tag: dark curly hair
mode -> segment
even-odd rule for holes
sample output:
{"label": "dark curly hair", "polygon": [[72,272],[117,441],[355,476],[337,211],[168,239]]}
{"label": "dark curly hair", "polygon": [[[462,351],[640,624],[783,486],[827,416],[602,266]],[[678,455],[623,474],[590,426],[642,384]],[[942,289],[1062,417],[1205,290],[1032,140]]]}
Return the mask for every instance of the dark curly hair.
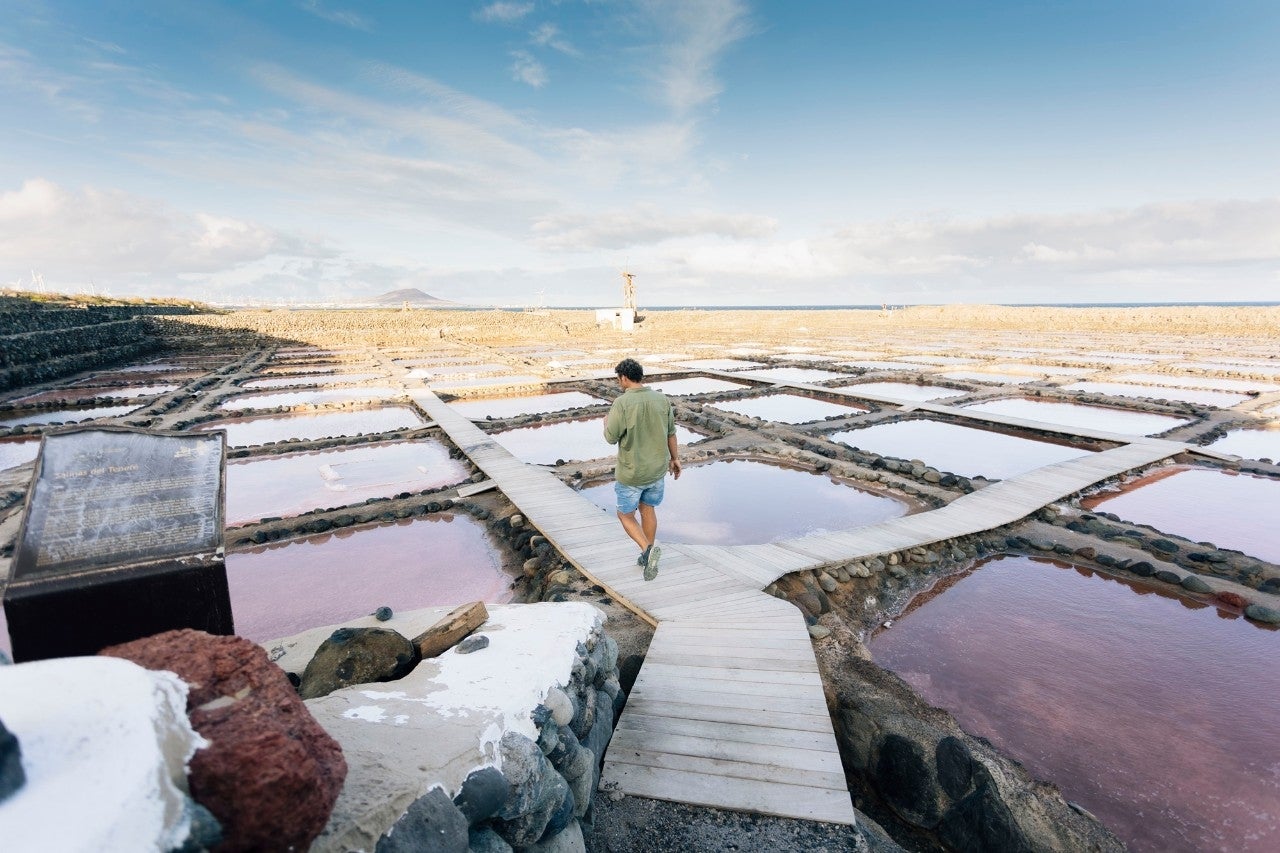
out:
{"label": "dark curly hair", "polygon": [[626,378],[633,382],[639,383],[642,382],[644,374],[642,366],[636,361],[630,358],[626,358],[617,364],[615,368],[615,374]]}

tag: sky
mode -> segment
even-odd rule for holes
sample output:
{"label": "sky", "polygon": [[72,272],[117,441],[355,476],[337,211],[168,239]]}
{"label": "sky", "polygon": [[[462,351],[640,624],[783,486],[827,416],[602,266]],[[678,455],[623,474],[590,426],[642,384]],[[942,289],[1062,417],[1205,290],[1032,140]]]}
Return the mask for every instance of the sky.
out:
{"label": "sky", "polygon": [[184,297],[219,303],[336,303],[410,287],[467,305],[552,306],[619,305],[623,267],[633,273],[640,306],[1280,301],[1280,4],[1270,0],[1042,0],[1016,3],[961,0],[511,0],[507,2],[304,0],[0,1],[0,286],[74,293]]}

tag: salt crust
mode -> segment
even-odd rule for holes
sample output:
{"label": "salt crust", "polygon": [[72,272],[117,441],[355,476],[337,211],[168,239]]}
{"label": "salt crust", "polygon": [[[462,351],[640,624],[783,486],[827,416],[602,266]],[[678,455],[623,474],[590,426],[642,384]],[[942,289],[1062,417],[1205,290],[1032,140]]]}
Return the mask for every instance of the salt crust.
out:
{"label": "salt crust", "polygon": [[[394,824],[414,801],[438,785],[452,798],[470,773],[488,766],[502,768],[499,743],[506,732],[517,732],[533,740],[539,736],[531,714],[553,687],[566,687],[571,681],[579,643],[583,643],[603,624],[605,613],[588,603],[570,602],[488,606],[489,618],[476,632],[490,638],[488,648],[462,655],[455,648],[419,664],[411,674],[394,683],[355,685],[305,703],[319,723],[341,744],[350,771],[328,826],[312,847],[313,853],[375,848],[379,834]],[[301,673],[317,647],[340,625],[334,625],[264,644],[270,657],[286,670]],[[391,628],[411,638],[441,619],[450,608],[431,608],[396,614],[389,622],[379,622],[372,616],[350,621],[343,626]]]}
{"label": "salt crust", "polygon": [[0,717],[19,740],[27,783],[0,806],[0,846],[7,850],[80,851],[166,851],[184,842],[191,829],[185,810],[186,765],[196,750],[209,744],[191,728],[185,712],[188,686],[172,672],[147,670],[127,660],[105,657],[74,657],[0,667]]}

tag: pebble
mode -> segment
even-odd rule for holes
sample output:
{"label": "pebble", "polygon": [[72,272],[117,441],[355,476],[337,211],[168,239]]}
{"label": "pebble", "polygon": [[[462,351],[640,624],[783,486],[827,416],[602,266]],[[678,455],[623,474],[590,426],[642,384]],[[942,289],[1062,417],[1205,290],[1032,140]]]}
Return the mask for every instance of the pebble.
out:
{"label": "pebble", "polygon": [[385,606],[380,606],[373,614],[377,620],[383,622],[388,621],[392,618],[393,614],[392,608]]}
{"label": "pebble", "polygon": [[830,629],[817,624],[808,626],[808,632],[813,639],[817,639],[819,640],[827,638],[831,633]]}
{"label": "pebble", "polygon": [[1257,604],[1252,604],[1245,609],[1245,615],[1249,618],[1263,623],[1280,625],[1280,610]]}

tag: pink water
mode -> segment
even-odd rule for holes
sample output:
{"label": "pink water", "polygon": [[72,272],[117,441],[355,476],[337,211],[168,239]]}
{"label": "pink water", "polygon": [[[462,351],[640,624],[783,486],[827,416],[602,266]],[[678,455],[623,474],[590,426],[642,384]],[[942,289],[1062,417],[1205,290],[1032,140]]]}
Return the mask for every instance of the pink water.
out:
{"label": "pink water", "polygon": [[745,371],[740,374],[745,378],[801,383],[819,383],[835,379],[849,379],[849,374],[812,368],[786,367],[777,367],[758,370]]}
{"label": "pink water", "polygon": [[[570,461],[581,461],[616,456],[617,447],[607,443],[603,438],[604,416],[514,429],[491,434],[492,438],[520,460],[532,464],[553,465],[559,459]],[[683,445],[699,440],[701,436],[677,424],[676,435],[678,444]]]}
{"label": "pink water", "polygon": [[524,414],[553,412],[588,406],[605,404],[609,401],[577,391],[533,395],[485,398],[452,401],[450,405],[454,410],[469,418],[482,419],[487,417],[502,418]]}
{"label": "pink water", "polygon": [[384,604],[396,611],[482,600],[492,604],[509,602],[512,577],[482,524],[468,516],[443,513],[424,518],[317,536],[300,541],[227,554],[226,563],[236,634],[260,642],[369,614]]}
{"label": "pink water", "polygon": [[664,394],[676,396],[708,393],[735,390],[741,390],[748,385],[741,383],[707,377],[692,377],[680,379],[663,380],[646,384],[650,387]]}
{"label": "pink water", "polygon": [[0,438],[0,470],[11,468],[34,460],[39,452],[39,438]]}
{"label": "pink water", "polygon": [[964,407],[966,411],[984,412],[999,415],[1039,421],[1058,425],[1134,435],[1153,435],[1190,422],[1185,419],[1172,416],[1106,407],[1018,398],[985,402]]}
{"label": "pink water", "polygon": [[227,433],[227,444],[234,447],[250,446],[293,439],[306,440],[363,434],[375,434],[410,427],[422,426],[423,422],[413,409],[391,406],[351,412],[329,412],[313,414],[284,415],[235,421],[216,421],[198,425],[197,430],[225,429]]}
{"label": "pink water", "polygon": [[712,407],[768,421],[795,424],[813,422],[832,416],[850,416],[868,409],[851,404],[845,405],[794,394],[772,394],[761,397],[712,403]]}
{"label": "pink water", "polygon": [[1026,473],[1036,468],[1088,454],[1086,450],[975,428],[925,419],[894,423],[878,424],[863,428],[833,433],[831,439],[863,450],[904,459],[918,459],[940,470],[968,477],[981,475],[989,479],[1003,479]]}
{"label": "pink water", "polygon": [[1233,431],[1209,446],[1214,450],[1241,456],[1250,459],[1269,459],[1274,462],[1280,460],[1280,427],[1271,429],[1245,429]]}
{"label": "pink water", "polygon": [[864,393],[907,401],[925,401],[957,396],[962,396],[969,392],[942,386],[921,385],[897,382],[865,382],[846,386],[842,389],[854,395]]}
{"label": "pink water", "polygon": [[1094,382],[1084,381],[1061,386],[1065,390],[1072,390],[1116,396],[1171,400],[1224,408],[1230,407],[1248,399],[1247,395],[1222,391],[1193,390],[1165,386],[1141,385],[1107,382]]}
{"label": "pink water", "polygon": [[1129,521],[1150,525],[1158,530],[1178,535],[1196,542],[1208,542],[1274,563],[1280,563],[1280,530],[1277,526],[1277,509],[1280,505],[1280,480],[1233,473],[1214,469],[1172,467],[1125,485],[1121,491],[1103,493],[1081,501],[1084,507],[1113,513]]}
{"label": "pink water", "polygon": [[0,426],[41,425],[56,423],[72,423],[101,418],[120,416],[137,410],[141,406],[131,405],[55,410],[28,414],[0,420]]}
{"label": "pink water", "polygon": [[[675,543],[728,545],[764,543],[824,531],[845,530],[907,515],[908,505],[892,498],[845,485],[825,475],[752,460],[733,460],[685,467],[678,482],[668,475],[665,481],[665,498],[659,510],[659,539]],[[610,513],[617,511],[613,481],[584,488],[581,494]]]}
{"label": "pink water", "polygon": [[403,390],[389,387],[352,387],[348,388],[330,388],[270,393],[258,393],[237,395],[227,398],[219,404],[220,408],[231,409],[269,408],[279,406],[310,405],[389,399],[404,395]]}
{"label": "pink water", "polygon": [[992,558],[947,589],[910,610],[869,644],[877,663],[901,675],[930,702],[950,710],[968,733],[986,737],[1037,776],[1060,785],[1066,797],[1093,812],[1135,851],[1275,851],[1280,844],[1280,632],[1260,628],[1234,614],[1157,593],[1150,588],[1058,563],[1021,557]]}
{"label": "pink water", "polygon": [[445,445],[435,438],[411,442],[399,442],[279,456],[259,459],[229,461],[226,467],[226,524],[231,527],[271,516],[289,517],[309,510],[353,505],[374,497],[389,497],[402,492],[436,488],[460,482],[468,476],[468,468],[459,460],[451,459]]}

